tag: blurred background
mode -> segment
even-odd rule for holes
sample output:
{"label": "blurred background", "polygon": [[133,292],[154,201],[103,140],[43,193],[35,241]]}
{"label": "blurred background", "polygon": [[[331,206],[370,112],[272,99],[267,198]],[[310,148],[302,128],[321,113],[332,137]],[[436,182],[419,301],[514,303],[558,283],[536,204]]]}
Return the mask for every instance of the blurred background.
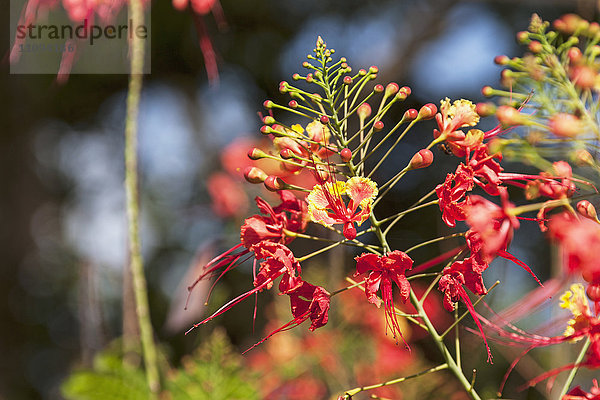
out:
{"label": "blurred background", "polygon": [[[238,243],[242,220],[256,211],[252,199],[261,189],[243,186],[235,171],[240,154],[227,145],[258,142],[262,104],[266,98],[286,100],[277,90],[280,80],[290,80],[320,35],[355,69],[379,66],[379,83],[394,81],[412,88],[412,94],[396,113],[400,117],[405,109],[447,97],[482,101],[481,86],[498,86],[500,67],[493,64],[493,56],[521,54],[513,36],[526,28],[533,11],[550,21],[569,11],[591,20],[598,18],[595,1],[435,1],[280,0],[248,1],[221,0],[226,26],[218,26],[211,14],[203,17],[216,53],[219,81],[208,81],[191,12],[177,12],[168,1],[152,2],[152,73],[145,77],[140,113],[139,150],[140,159],[143,251],[150,293],[151,315],[156,334],[173,361],[190,352],[213,327],[202,328],[185,337],[182,333],[201,317],[202,307],[183,315],[183,304],[195,265]],[[95,353],[128,329],[123,287],[123,267],[127,261],[124,199],[123,136],[127,75],[72,75],[66,84],[58,85],[52,75],[9,75],[6,61],[0,79],[0,178],[4,188],[0,200],[1,265],[0,274],[0,399],[61,399],[60,384],[74,367],[89,366]],[[241,351],[259,339],[266,317],[258,315],[256,334],[252,332],[252,304],[243,304],[215,323],[224,326],[232,343]],[[534,222],[518,232],[529,240],[519,245],[518,236],[511,250],[543,278],[550,277],[550,257]],[[399,226],[392,236],[392,245],[402,249],[443,232],[437,213],[423,213]],[[385,207],[406,206],[444,179],[447,170],[442,167],[413,174],[386,202]],[[536,283],[517,267],[507,265],[484,277],[487,282],[503,279],[502,291],[511,288],[518,293],[531,289]],[[419,124],[386,171],[390,174],[430,138],[433,123]],[[215,294],[213,305],[249,288],[249,268],[232,273]],[[223,210],[222,187],[235,192],[241,189],[240,201]],[[489,378],[496,383],[509,365],[498,352],[496,376]],[[502,308],[510,304],[512,295],[492,295],[492,305]],[[5,53],[14,33],[5,30]],[[293,249],[302,255],[312,248],[301,245]],[[342,262],[338,278],[352,268]],[[230,171],[220,182],[216,171]],[[455,166],[457,161],[449,156],[444,162]]]}

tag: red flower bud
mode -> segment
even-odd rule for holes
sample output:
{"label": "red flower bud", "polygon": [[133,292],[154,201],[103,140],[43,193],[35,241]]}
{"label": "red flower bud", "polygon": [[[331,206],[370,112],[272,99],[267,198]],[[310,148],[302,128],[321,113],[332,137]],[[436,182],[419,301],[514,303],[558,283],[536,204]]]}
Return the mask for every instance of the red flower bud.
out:
{"label": "red flower bud", "polygon": [[423,168],[427,167],[432,164],[433,160],[433,153],[428,149],[422,149],[414,155],[410,161],[409,166],[410,169],[416,169]]}
{"label": "red flower bud", "polygon": [[352,157],[352,153],[350,149],[346,148],[345,148],[341,150],[340,155],[341,158],[343,162],[348,162],[350,161]]}
{"label": "red flower bud", "polygon": [[557,136],[562,137],[571,138],[576,136],[582,132],[583,128],[582,124],[579,118],[571,114],[565,113],[558,113],[551,117],[548,125],[548,129]]}
{"label": "red flower bud", "polygon": [[378,67],[376,66],[372,66],[369,68],[369,72],[372,74],[374,74],[378,73]]}
{"label": "red flower bud", "polygon": [[374,88],[374,92],[376,93],[380,93],[384,91],[384,89],[383,85],[379,84],[377,84]]}
{"label": "red flower bud", "polygon": [[385,97],[388,97],[396,94],[399,90],[399,86],[397,83],[393,82],[392,82],[388,84],[385,89]]}
{"label": "red flower bud", "polygon": [[516,36],[518,43],[525,44],[529,38],[529,32],[525,31],[520,31],[522,32],[518,32]]}
{"label": "red flower bud", "polygon": [[406,99],[411,93],[411,89],[409,87],[405,86],[401,88],[400,88],[396,96],[397,99],[402,101]]}
{"label": "red flower bud", "polygon": [[507,65],[510,60],[508,56],[504,55],[499,55],[494,58],[494,63],[498,65]]}
{"label": "red flower bud", "polygon": [[416,119],[418,116],[418,111],[415,109],[410,109],[406,110],[402,118],[410,121]]}
{"label": "red flower bud", "polygon": [[257,160],[265,157],[267,155],[260,149],[255,147],[255,148],[250,149],[247,154],[249,159],[253,160]]}
{"label": "red flower bud", "polygon": [[351,240],[355,239],[357,235],[356,229],[353,223],[354,222],[348,222],[344,224],[343,229],[343,234],[346,239]]}
{"label": "red flower bud", "polygon": [[593,301],[596,302],[600,301],[600,284],[591,284],[587,287],[586,292],[587,296]]}
{"label": "red flower bud", "polygon": [[357,113],[360,119],[364,121],[364,120],[370,116],[372,111],[370,105],[367,103],[362,103],[357,109]]}
{"label": "red flower bud", "polygon": [[543,47],[542,48],[542,44],[539,41],[535,40],[533,40],[529,43],[528,48],[532,53],[536,54],[541,52]]}
{"label": "red flower bud", "polygon": [[381,131],[384,127],[384,123],[382,121],[378,121],[374,123],[373,127],[375,132]]}
{"label": "red flower bud", "polygon": [[497,108],[496,116],[500,122],[503,126],[511,126],[520,125],[524,123],[526,119],[518,110],[508,105],[504,105]]}
{"label": "red flower bud", "polygon": [[266,100],[263,102],[263,106],[268,109],[272,108],[274,104],[271,100]]}
{"label": "red flower bud", "polygon": [[352,77],[348,76],[345,76],[343,79],[343,83],[347,85],[351,85],[352,83]]}
{"label": "red flower bud", "polygon": [[295,108],[299,105],[298,104],[296,100],[291,100],[288,102],[288,106],[291,108]]}
{"label": "red flower bud", "polygon": [[276,176],[272,175],[269,175],[264,181],[264,186],[270,191],[276,192],[275,191],[286,189],[285,188],[285,182],[280,178]]}
{"label": "red flower bud", "polygon": [[267,178],[267,174],[262,170],[260,168],[254,167],[247,167],[244,172],[244,176],[247,181],[254,184],[261,183]]}
{"label": "red flower bud", "polygon": [[490,86],[484,86],[481,91],[482,95],[489,97],[493,95],[493,88]]}
{"label": "red flower bud", "polygon": [[307,74],[306,81],[307,82],[309,83],[313,82],[313,75],[314,74],[311,73]]}
{"label": "red flower bud", "polygon": [[294,155],[294,154],[289,148],[285,148],[281,150],[280,153],[281,158],[285,159],[289,159],[293,157]]}
{"label": "red flower bud", "polygon": [[364,69],[360,69],[358,73],[359,73],[360,76],[365,76],[367,73],[368,72]]}
{"label": "red flower bud", "polygon": [[597,215],[595,207],[587,200],[583,200],[578,202],[576,208],[579,213],[583,216],[594,221],[597,221]]}
{"label": "red flower bud", "polygon": [[437,106],[432,103],[428,103],[421,107],[419,111],[418,116],[420,119],[424,119],[424,120],[433,118],[437,112]]}
{"label": "red flower bud", "polygon": [[581,50],[577,47],[571,47],[567,52],[567,56],[569,59],[570,63],[574,64],[578,63],[581,59],[582,58],[582,54]]}
{"label": "red flower bud", "polygon": [[266,125],[263,125],[260,130],[261,133],[265,135],[267,135],[271,133],[272,132],[272,128]]}
{"label": "red flower bud", "polygon": [[485,103],[481,102],[476,104],[476,111],[478,115],[482,117],[486,117],[492,115],[496,112],[496,107],[494,103],[489,102],[485,102]]}
{"label": "red flower bud", "polygon": [[324,115],[320,117],[320,120],[321,124],[325,125],[329,124],[329,120],[328,116]]}

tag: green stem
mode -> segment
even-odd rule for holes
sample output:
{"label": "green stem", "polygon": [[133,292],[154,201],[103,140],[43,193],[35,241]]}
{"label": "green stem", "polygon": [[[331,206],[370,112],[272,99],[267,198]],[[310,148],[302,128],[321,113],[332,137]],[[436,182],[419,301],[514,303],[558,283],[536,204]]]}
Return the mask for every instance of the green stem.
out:
{"label": "green stem", "polygon": [[589,335],[586,340],[575,361],[575,366],[570,372],[561,390],[559,398],[562,399],[567,392],[579,369],[579,365],[583,360],[591,343]]}
{"label": "green stem", "polygon": [[[136,310],[139,326],[147,381],[150,391],[155,394],[160,391],[160,382],[158,369],[157,354],[149,312],[147,288],[143,268],[139,230],[139,218],[137,160],[137,124],[144,63],[144,41],[135,34],[130,42],[131,50],[130,75],[126,108],[125,135],[125,183],[128,221],[129,265],[132,275],[135,298]],[[129,13],[133,26],[140,26],[144,24],[143,8],[140,0],[131,0],[129,4]]]}
{"label": "green stem", "polygon": [[344,393],[344,398],[349,398],[363,391],[375,389],[385,386],[400,383],[406,380],[414,378],[419,377],[426,374],[443,370],[448,368],[448,364],[441,364],[441,365],[422,371],[416,374],[404,377],[399,378],[382,383],[373,385],[360,387],[349,390]]}

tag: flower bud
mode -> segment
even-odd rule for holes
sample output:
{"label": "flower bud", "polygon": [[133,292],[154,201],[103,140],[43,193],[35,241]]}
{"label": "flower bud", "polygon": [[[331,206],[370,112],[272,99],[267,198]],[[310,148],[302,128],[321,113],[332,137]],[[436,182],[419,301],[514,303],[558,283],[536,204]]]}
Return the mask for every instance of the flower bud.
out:
{"label": "flower bud", "polygon": [[271,133],[272,132],[272,128],[271,127],[267,125],[263,125],[260,130],[261,133],[265,135],[267,135]]}
{"label": "flower bud", "polygon": [[407,86],[403,86],[405,87],[400,88],[396,96],[397,99],[402,101],[406,99],[411,93],[411,89]]}
{"label": "flower bud", "polygon": [[347,85],[351,85],[352,83],[352,77],[348,76],[344,76],[343,81],[343,83]]}
{"label": "flower bud", "polygon": [[274,104],[271,100],[266,100],[263,102],[263,106],[268,109],[272,108]]}
{"label": "flower bud", "polygon": [[525,31],[520,31],[522,32],[518,32],[516,36],[518,43],[523,44],[527,43],[527,42],[529,39],[529,32]]}
{"label": "flower bud", "polygon": [[302,67],[306,68],[310,68],[311,64],[307,61],[305,61],[302,63]]}
{"label": "flower bud", "polygon": [[543,48],[541,43],[540,42],[536,40],[533,40],[529,43],[528,48],[532,53],[536,54],[541,52]]}
{"label": "flower bud", "polygon": [[403,120],[404,119],[411,121],[417,118],[418,116],[418,111],[415,109],[410,109],[406,110],[403,116]]}
{"label": "flower bud", "polygon": [[329,120],[328,116],[324,115],[323,114],[320,118],[320,120],[321,124],[325,125],[329,124]]}
{"label": "flower bud", "polygon": [[476,104],[476,110],[477,114],[481,117],[486,117],[495,114],[496,110],[496,107],[494,103],[488,102],[481,102]]}
{"label": "flower bud", "polygon": [[372,74],[374,74],[378,73],[378,67],[376,66],[372,66],[369,68],[369,72]]}
{"label": "flower bud", "polygon": [[378,121],[374,123],[373,128],[375,132],[377,132],[381,131],[384,127],[384,123],[382,121]]}
{"label": "flower bud", "polygon": [[497,108],[496,116],[501,124],[504,126],[511,126],[520,125],[526,122],[526,118],[516,109],[508,105],[504,105]]}
{"label": "flower bud", "polygon": [[385,97],[389,97],[396,94],[399,90],[399,85],[393,81],[386,86],[384,95]]}
{"label": "flower bud", "polygon": [[598,221],[597,217],[597,213],[595,207],[587,200],[582,200],[577,203],[576,208],[579,213],[580,214],[585,217],[594,221]]}
{"label": "flower bud", "polygon": [[313,80],[313,75],[314,74],[311,73],[307,74],[306,78],[306,82],[308,83],[312,83],[314,79]]}
{"label": "flower bud", "polygon": [[427,167],[432,164],[433,160],[433,153],[428,149],[422,149],[414,155],[410,161],[409,166],[410,170],[415,169],[423,168]]}
{"label": "flower bud", "polygon": [[296,100],[290,100],[288,103],[288,105],[289,107],[294,109],[297,108],[298,104]]}
{"label": "flower bud", "polygon": [[590,166],[594,165],[594,160],[592,156],[587,150],[583,149],[578,149],[580,150],[576,150],[572,157],[576,165],[581,166]]}
{"label": "flower bud", "polygon": [[285,182],[280,178],[276,176],[272,175],[269,175],[264,181],[264,186],[270,191],[276,192],[275,191],[286,189],[285,188]]}
{"label": "flower bud", "polygon": [[508,64],[510,60],[508,56],[504,55],[499,55],[494,58],[494,63],[498,65],[504,65]]}
{"label": "flower bud", "polygon": [[244,176],[245,178],[248,182],[256,184],[264,182],[267,177],[268,177],[266,173],[264,171],[257,167],[247,167],[244,171]]}
{"label": "flower bud", "polygon": [[418,117],[425,120],[433,118],[437,112],[437,107],[435,104],[431,103],[427,103],[419,110]]}
{"label": "flower bud", "polygon": [[384,89],[383,85],[379,84],[377,84],[376,86],[375,84],[374,91],[376,93],[380,93],[384,91]]}
{"label": "flower bud", "polygon": [[294,155],[293,151],[288,148],[285,148],[281,150],[280,153],[281,158],[285,159],[289,159],[294,157]]}
{"label": "flower bud", "polygon": [[263,151],[260,149],[255,147],[255,148],[250,149],[247,154],[249,159],[254,160],[262,159],[268,155]]}
{"label": "flower bud", "polygon": [[578,65],[580,66],[575,66],[569,69],[569,77],[575,86],[582,89],[589,89],[594,87],[598,75],[596,71],[591,67],[587,65]]}
{"label": "flower bud", "polygon": [[364,76],[368,73],[367,72],[365,69],[361,69],[358,71],[359,75],[360,76]]}
{"label": "flower bud", "polygon": [[582,124],[579,118],[571,114],[565,113],[557,113],[551,117],[548,125],[548,129],[557,136],[567,138],[571,138],[576,136],[582,132],[583,128]]}
{"label": "flower bud", "polygon": [[570,62],[570,63],[574,64],[578,63],[581,59],[582,58],[582,54],[581,50],[577,47],[571,47],[567,52],[567,56]]}
{"label": "flower bud", "polygon": [[364,121],[364,120],[370,116],[372,111],[370,105],[367,103],[362,103],[357,109],[357,113],[360,119]]}
{"label": "flower bud", "polygon": [[493,88],[490,86],[484,86],[481,91],[482,95],[486,96],[484,97],[489,97],[493,95]]}
{"label": "flower bud", "polygon": [[340,156],[343,162],[349,162],[352,158],[352,153],[350,149],[349,148],[345,148],[340,151]]}

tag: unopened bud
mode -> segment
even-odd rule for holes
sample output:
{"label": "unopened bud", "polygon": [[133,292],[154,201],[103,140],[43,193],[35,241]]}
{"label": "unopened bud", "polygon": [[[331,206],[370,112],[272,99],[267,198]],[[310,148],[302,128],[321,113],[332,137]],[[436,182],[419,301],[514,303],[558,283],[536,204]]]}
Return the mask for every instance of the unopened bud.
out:
{"label": "unopened bud", "polygon": [[581,166],[590,166],[594,165],[594,160],[593,156],[586,150],[584,149],[580,149],[575,151],[573,158],[576,165]]}
{"label": "unopened bud", "polygon": [[476,110],[477,114],[481,117],[486,117],[492,115],[496,112],[496,107],[494,103],[488,102],[482,102],[476,104]]}
{"label": "unopened bud", "polygon": [[300,79],[301,78],[299,74],[298,73],[294,73],[292,76],[292,79],[296,81]]}
{"label": "unopened bud", "polygon": [[311,83],[313,82],[313,75],[314,74],[311,73],[307,74],[306,81],[306,82]]}
{"label": "unopened bud", "polygon": [[257,167],[247,167],[244,172],[244,176],[245,178],[248,182],[256,184],[264,182],[267,177],[268,177],[266,173],[264,171]]}
{"label": "unopened bud", "polygon": [[525,31],[520,31],[522,32],[518,32],[516,36],[518,43],[523,44],[527,43],[527,42],[529,39],[529,32]]}
{"label": "unopened bud", "polygon": [[263,103],[263,106],[268,109],[272,108],[274,104],[273,101],[269,100],[265,100]]}
{"label": "unopened bud", "polygon": [[437,112],[437,106],[432,103],[428,103],[421,107],[419,111],[418,116],[420,119],[424,119],[424,120],[433,118]]}
{"label": "unopened bud", "polygon": [[311,64],[307,61],[304,61],[302,64],[303,67],[306,68],[310,68]]}
{"label": "unopened bud", "polygon": [[409,166],[410,169],[416,169],[423,168],[427,167],[432,164],[433,160],[433,153],[428,149],[422,149],[414,155],[410,161]]}
{"label": "unopened bud", "polygon": [[379,84],[377,84],[376,86],[375,84],[374,91],[376,93],[380,93],[384,91],[384,89],[383,85]]}
{"label": "unopened bud", "polygon": [[405,86],[401,88],[400,88],[396,96],[397,99],[402,101],[406,99],[411,93],[411,89],[409,87]]}
{"label": "unopened bud", "polygon": [[351,85],[352,83],[352,77],[348,76],[345,76],[343,79],[343,83],[347,85]]}
{"label": "unopened bud", "polygon": [[565,113],[557,113],[551,117],[548,125],[548,129],[557,136],[561,137],[570,138],[577,136],[578,134],[582,132],[583,128],[582,124],[579,118],[571,114]]}
{"label": "unopened bud", "polygon": [[285,188],[285,182],[280,178],[276,176],[272,175],[269,175],[264,181],[264,186],[270,191],[276,192],[275,191],[286,189]]}
{"label": "unopened bud", "polygon": [[592,203],[587,200],[582,200],[577,203],[576,208],[579,213],[580,214],[585,217],[594,221],[598,221],[597,214],[596,210]]}
{"label": "unopened bud", "polygon": [[407,110],[406,110],[403,116],[403,120],[404,119],[411,121],[417,118],[419,113],[416,109],[409,109]]}
{"label": "unopened bud", "polygon": [[352,153],[350,149],[349,148],[345,148],[340,151],[340,156],[342,161],[345,162],[349,162],[352,158]]}
{"label": "unopened bud", "polygon": [[255,147],[255,148],[250,149],[247,154],[249,159],[254,160],[262,159],[268,155],[263,151],[260,149]]}
{"label": "unopened bud", "polygon": [[499,55],[494,58],[494,63],[498,65],[504,65],[508,64],[510,60],[508,56],[504,55]]}
{"label": "unopened bud", "polygon": [[526,118],[516,109],[510,106],[504,105],[497,108],[496,116],[501,124],[504,126],[513,126],[520,125],[526,122]]}
{"label": "unopened bud", "polygon": [[269,115],[263,117],[263,123],[269,125],[274,124],[276,122],[273,116]]}
{"label": "unopened bud", "polygon": [[577,47],[571,47],[567,52],[567,56],[569,60],[572,64],[576,64],[577,63],[581,60],[582,56],[582,54],[581,50]]}
{"label": "unopened bud", "polygon": [[365,69],[361,69],[358,71],[359,75],[360,76],[364,76],[368,73],[367,72]]}
{"label": "unopened bud", "polygon": [[373,128],[375,132],[381,131],[384,127],[384,123],[382,121],[378,121],[374,123]]}
{"label": "unopened bud", "polygon": [[536,54],[541,52],[543,48],[541,43],[540,42],[536,40],[533,40],[529,43],[528,48],[532,53]]}
{"label": "unopened bud", "polygon": [[367,103],[362,103],[357,109],[357,113],[360,119],[364,121],[364,120],[370,116],[372,111],[370,105]]}
{"label": "unopened bud", "polygon": [[285,148],[281,150],[280,153],[281,158],[285,159],[289,159],[294,157],[294,153],[288,148]]}
{"label": "unopened bud", "polygon": [[298,104],[296,100],[290,100],[288,103],[288,105],[289,107],[294,109],[297,108]]}
{"label": "unopened bud", "polygon": [[266,125],[263,125],[260,130],[261,133],[265,135],[267,135],[271,133],[273,131],[271,127]]}
{"label": "unopened bud", "polygon": [[329,117],[325,115],[322,115],[320,118],[320,120],[321,124],[325,125],[329,124]]}
{"label": "unopened bud", "polygon": [[490,86],[484,86],[481,90],[482,95],[489,97],[493,95],[493,88]]}
{"label": "unopened bud", "polygon": [[388,84],[385,89],[385,97],[389,97],[396,94],[399,90],[399,86],[397,83],[393,82],[392,82]]}
{"label": "unopened bud", "polygon": [[369,68],[369,72],[372,74],[374,74],[378,73],[378,67],[376,66],[372,66]]}

